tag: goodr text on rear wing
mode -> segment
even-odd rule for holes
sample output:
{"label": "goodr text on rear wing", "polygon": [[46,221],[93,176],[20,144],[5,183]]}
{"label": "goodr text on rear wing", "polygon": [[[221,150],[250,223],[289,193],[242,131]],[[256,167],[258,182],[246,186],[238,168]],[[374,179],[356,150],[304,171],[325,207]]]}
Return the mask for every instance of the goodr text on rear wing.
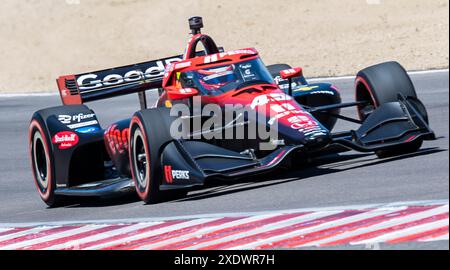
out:
{"label": "goodr text on rear wing", "polygon": [[123,95],[146,91],[150,89],[161,88],[164,74],[165,66],[170,63],[182,60],[182,55],[136,64],[77,75],[72,75],[60,76],[57,80],[59,90],[63,104],[67,105],[72,104],[81,104],[87,102]]}

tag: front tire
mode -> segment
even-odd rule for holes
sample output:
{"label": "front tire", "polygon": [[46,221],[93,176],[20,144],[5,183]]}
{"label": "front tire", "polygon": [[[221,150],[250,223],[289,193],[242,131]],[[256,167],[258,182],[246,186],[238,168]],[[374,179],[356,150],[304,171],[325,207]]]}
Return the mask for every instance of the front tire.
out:
{"label": "front tire", "polygon": [[160,157],[163,147],[172,140],[170,133],[170,128],[171,118],[169,115],[169,110],[165,108],[159,108],[137,112],[133,118],[130,125],[130,167],[138,196],[147,204],[152,204],[186,196],[187,191],[183,190],[165,191],[159,190],[162,183],[163,173]]}
{"label": "front tire", "polygon": [[[418,111],[423,119],[428,123],[428,116],[425,107],[418,98],[413,84],[406,70],[397,62],[392,61],[379,64],[361,70],[356,77],[355,83],[356,93],[355,91],[356,101],[368,101],[368,104],[364,106],[358,106],[358,113],[361,120],[366,119],[370,114],[374,110],[383,104],[398,101],[398,94],[405,96]],[[388,149],[376,151],[376,155],[380,158],[384,158],[408,153],[415,152],[422,146],[423,140],[419,138],[410,142],[397,146]]]}
{"label": "front tire", "polygon": [[29,129],[29,144],[31,164],[34,181],[41,199],[50,207],[54,207],[62,203],[63,201],[62,197],[55,195],[56,183],[54,176],[54,167],[53,152],[47,132],[46,126],[37,119],[35,117],[31,122]]}

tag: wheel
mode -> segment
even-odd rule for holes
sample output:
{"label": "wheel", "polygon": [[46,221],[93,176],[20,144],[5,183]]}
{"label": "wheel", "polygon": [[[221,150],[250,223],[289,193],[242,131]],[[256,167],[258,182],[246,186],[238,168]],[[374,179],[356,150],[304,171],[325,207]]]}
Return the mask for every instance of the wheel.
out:
{"label": "wheel", "polygon": [[37,118],[33,118],[30,124],[29,131],[29,146],[32,170],[35,184],[42,200],[50,207],[54,207],[63,203],[63,197],[55,195],[56,183],[54,176],[54,162],[52,149],[48,135],[46,126]]}
{"label": "wheel", "polygon": [[[357,73],[355,84],[355,93],[356,101],[368,101],[368,104],[364,106],[358,106],[358,113],[361,120],[366,119],[370,114],[374,110],[383,104],[398,101],[398,95],[399,93],[405,96],[418,111],[426,122],[428,122],[428,116],[425,107],[418,98],[413,84],[405,69],[398,62],[385,62],[364,69]],[[416,152],[421,146],[423,141],[419,138],[410,142],[384,150],[375,151],[378,157],[383,158],[406,153]]]}
{"label": "wheel", "polygon": [[426,122],[428,119],[426,110],[423,104],[418,100],[414,85],[406,71],[398,62],[386,62],[363,69],[358,73],[355,82],[356,93],[355,93],[356,101],[367,101],[370,103],[364,107],[358,106],[358,112],[362,121],[376,108],[385,103],[398,101],[398,94],[400,93],[407,97],[418,110]]}
{"label": "wheel", "polygon": [[137,112],[133,117],[130,124],[130,167],[138,196],[146,203],[152,204],[172,199],[186,196],[187,190],[161,191],[159,188],[162,182],[163,171],[160,160],[161,148],[171,141],[170,130],[170,124],[173,121],[169,114],[170,110],[163,108],[158,108]]}

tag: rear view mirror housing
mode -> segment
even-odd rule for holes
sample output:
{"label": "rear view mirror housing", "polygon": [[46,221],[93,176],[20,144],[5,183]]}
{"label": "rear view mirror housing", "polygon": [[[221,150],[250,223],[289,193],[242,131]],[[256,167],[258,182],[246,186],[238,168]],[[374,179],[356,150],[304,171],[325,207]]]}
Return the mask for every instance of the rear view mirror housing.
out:
{"label": "rear view mirror housing", "polygon": [[198,95],[199,91],[197,89],[193,88],[183,88],[179,89],[173,88],[171,88],[167,90],[168,98],[171,100],[179,100],[193,97],[194,96]]}
{"label": "rear view mirror housing", "polygon": [[292,79],[298,77],[303,77],[303,71],[301,67],[296,67],[292,68],[280,71],[280,75],[282,79],[286,79],[289,80],[289,85],[288,94],[291,95],[292,95]]}
{"label": "rear view mirror housing", "polygon": [[303,71],[301,67],[296,67],[294,68],[288,69],[280,71],[280,75],[282,79],[291,79],[297,77],[302,77],[303,75]]}

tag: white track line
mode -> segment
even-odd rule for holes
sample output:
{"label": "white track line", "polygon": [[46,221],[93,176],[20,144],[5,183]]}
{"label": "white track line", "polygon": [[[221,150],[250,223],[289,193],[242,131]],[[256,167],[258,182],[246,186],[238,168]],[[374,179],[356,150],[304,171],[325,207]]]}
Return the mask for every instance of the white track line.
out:
{"label": "white track line", "polygon": [[[55,96],[59,96],[59,93],[56,91],[52,92],[47,92],[25,93],[0,93],[0,98],[8,98],[29,97],[42,97]],[[327,81],[348,80],[353,79],[356,77],[354,76],[338,76],[334,77],[319,77],[311,78],[307,79],[308,81],[313,83],[316,82]],[[448,73],[450,69],[436,69],[434,70],[413,71],[409,71],[408,74],[413,75],[420,75],[440,73]]]}
{"label": "white track line", "polygon": [[324,217],[333,215],[338,214],[343,211],[336,211],[330,212],[317,212],[309,214],[295,218],[266,225],[247,231],[241,233],[233,234],[223,238],[209,241],[196,245],[186,248],[187,250],[198,249],[210,246],[224,243],[236,240],[242,238],[247,237],[261,233],[284,228],[291,226],[295,224],[302,223],[319,219]]}
{"label": "white track line", "polygon": [[[306,80],[309,82],[318,82],[328,80],[334,81],[341,80],[351,80],[355,79],[356,75],[349,75],[347,76],[327,77],[320,77],[310,78]],[[413,76],[418,75],[434,74],[443,73],[448,73],[450,69],[435,69],[437,70],[409,71],[408,70],[408,74]]]}
{"label": "white track line", "polygon": [[198,225],[216,220],[218,219],[196,219],[198,220],[193,220],[174,225],[172,225],[158,229],[139,234],[127,237],[110,242],[101,244],[87,248],[87,250],[93,250],[111,247],[115,245],[121,244],[153,236],[170,232],[176,230],[181,229],[192,226]]}
{"label": "white track line", "polygon": [[6,241],[16,238],[31,234],[43,232],[43,231],[55,228],[56,227],[51,227],[45,226],[47,227],[42,227],[32,228],[22,231],[5,235],[4,236],[0,236],[0,243]]}
{"label": "white track line", "polygon": [[11,98],[28,97],[46,97],[55,96],[59,96],[59,94],[56,90],[55,92],[46,92],[28,93],[2,93],[0,94],[0,98]]}
{"label": "white track line", "polygon": [[[239,233],[234,235],[246,234],[253,231],[266,230],[269,228],[280,228],[294,224],[299,222],[303,222],[325,216],[341,212],[339,211],[334,211],[336,212],[318,213],[312,213],[304,215],[297,217],[290,218],[285,220],[264,224],[255,229],[248,230],[248,232]],[[170,239],[165,244],[157,243],[148,245],[141,248],[144,249],[153,249],[164,246],[167,244],[175,243],[183,240],[187,240],[193,236],[195,236],[194,232],[189,238],[182,237]],[[204,246],[208,246],[218,241],[221,241],[227,237],[217,240],[213,240],[198,244],[192,247],[186,248],[189,249],[198,248]],[[217,230],[229,228],[240,225],[240,224],[229,226],[223,226],[223,228],[208,228],[208,230],[204,232],[199,231],[197,236],[207,233],[213,232]],[[281,216],[282,214],[277,215],[273,215],[273,217],[277,216]],[[202,239],[199,237],[199,242]],[[234,237],[232,235],[228,237]]]}
{"label": "white track line", "polygon": [[83,233],[102,228],[107,227],[107,225],[86,225],[84,226],[79,228],[73,229],[58,233],[51,234],[46,236],[17,243],[5,246],[4,247],[0,247],[0,250],[9,250],[16,249],[25,248],[29,246],[46,242],[73,235],[81,233]]}
{"label": "white track line", "polygon": [[254,223],[266,219],[278,216],[281,214],[270,214],[272,215],[251,216],[253,217],[244,218],[230,222],[219,225],[208,227],[203,228],[197,231],[187,234],[176,237],[170,238],[163,241],[157,241],[141,247],[138,249],[153,249],[174,243],[189,239],[193,237],[199,237],[200,240],[202,235],[209,233],[213,231],[224,229],[231,227],[243,225],[249,223]]}
{"label": "white track line", "polygon": [[[99,234],[93,237],[85,238],[87,239],[75,240],[74,242],[79,245],[100,240],[105,239],[129,232],[136,231],[141,229],[163,223],[155,223],[151,224],[147,223],[142,224],[138,224],[125,228],[124,228],[110,232]],[[210,228],[225,227],[229,226],[233,224],[237,225],[242,223],[255,222],[261,219],[270,217],[275,215],[269,215],[265,216],[260,216],[245,218],[231,222],[226,223],[222,225],[215,226],[202,229],[194,233],[190,234],[183,235],[182,237],[186,237],[193,234],[200,233],[204,233]],[[51,250],[64,248],[67,244],[63,244],[59,245],[46,248]],[[175,239],[174,237],[170,239]]]}
{"label": "white track line", "polygon": [[350,237],[361,235],[383,229],[402,224],[426,218],[432,216],[438,215],[449,211],[449,206],[445,205],[434,209],[423,211],[424,212],[413,213],[396,217],[395,216],[388,220],[366,227],[354,230],[355,231],[344,232],[336,236],[308,243],[304,245],[298,246],[301,247],[325,245],[326,244]]}
{"label": "white track line", "polygon": [[423,70],[413,71],[409,71],[408,74],[415,75],[427,74],[442,73],[448,73],[449,71],[448,67],[447,69],[441,69]]}
{"label": "white track line", "polygon": [[415,205],[423,206],[430,205],[440,205],[449,204],[449,199],[443,200],[434,200],[412,201],[408,201],[389,203],[379,203],[355,205],[333,206],[321,207],[301,208],[295,209],[273,210],[266,211],[225,213],[207,214],[177,216],[161,217],[143,218],[121,219],[99,220],[67,221],[55,222],[14,223],[0,223],[0,227],[15,228],[45,226],[65,226],[72,225],[95,224],[107,224],[130,223],[138,223],[179,220],[187,220],[203,218],[241,217],[261,215],[278,214],[285,214],[305,212],[331,211],[344,210],[355,210],[371,208],[376,208],[380,210]]}
{"label": "white track line", "polygon": [[402,237],[419,233],[439,228],[449,224],[449,220],[448,218],[446,219],[419,225],[385,234],[384,234],[380,236],[365,240],[351,243],[353,245],[358,245],[372,243],[376,243],[385,242]]}
{"label": "white track line", "polygon": [[[43,249],[99,249],[117,246],[119,248],[152,249],[178,246],[185,249],[196,249],[214,246],[229,249],[251,249],[263,246],[270,248],[271,243],[292,239],[297,241],[302,236],[308,237],[312,233],[319,232],[323,230],[336,228],[336,232],[319,235],[324,240],[317,240],[310,238],[311,242],[298,243],[298,247],[327,245],[339,240],[354,241],[348,244],[359,244],[389,241],[419,233],[425,232],[448,225],[448,217],[442,220],[430,219],[437,215],[448,214],[449,206],[448,199],[437,201],[404,202],[364,205],[258,212],[254,213],[215,214],[180,219],[174,218],[148,222],[141,221],[134,223],[119,221],[108,223],[102,223],[98,222],[52,226],[24,227],[10,226],[0,227],[0,232],[5,233],[0,238],[1,250],[38,248]],[[358,210],[363,213],[339,216],[334,219],[322,220],[320,224],[310,223],[321,218],[341,213],[347,210]],[[415,241],[425,241],[448,240],[448,235],[441,231],[438,235],[419,238]],[[391,214],[399,211],[406,210],[410,206],[436,206],[436,208],[427,210],[418,209],[419,212]],[[380,217],[380,219],[366,225],[362,224],[346,229],[347,225],[354,222],[363,222],[368,219]],[[302,214],[298,216],[289,216],[284,219],[259,222],[265,219],[280,217],[285,214]],[[384,229],[390,229],[382,234],[369,234]],[[427,223],[419,224],[415,222],[426,218]],[[237,220],[220,220],[226,217]],[[159,227],[150,230],[155,224]],[[171,225],[170,220],[178,222]],[[311,227],[303,226],[305,224],[311,224]],[[220,230],[227,230],[218,235]],[[224,223],[209,224],[220,221]],[[122,225],[126,227],[110,227]],[[131,245],[134,240],[136,245]],[[100,229],[105,231],[96,231]]]}
{"label": "white track line", "polygon": [[232,250],[239,249],[251,249],[257,247],[261,245],[268,244],[282,240],[287,239],[305,234],[319,231],[325,229],[339,226],[355,222],[361,221],[378,216],[398,211],[399,209],[386,210],[380,211],[378,209],[358,214],[343,218],[322,223],[315,226],[304,228],[297,229],[291,232],[286,233],[279,235],[274,236],[250,243],[230,248],[228,248]]}
{"label": "white track line", "polygon": [[73,247],[76,249],[76,247],[84,244],[93,242],[117,236],[123,234],[131,233],[135,231],[149,227],[161,224],[163,222],[157,222],[153,223],[134,224],[123,228],[117,229],[110,231],[97,234],[93,236],[88,236],[77,239],[76,240],[72,240],[66,243],[53,245],[45,248],[42,250],[58,250]]}

